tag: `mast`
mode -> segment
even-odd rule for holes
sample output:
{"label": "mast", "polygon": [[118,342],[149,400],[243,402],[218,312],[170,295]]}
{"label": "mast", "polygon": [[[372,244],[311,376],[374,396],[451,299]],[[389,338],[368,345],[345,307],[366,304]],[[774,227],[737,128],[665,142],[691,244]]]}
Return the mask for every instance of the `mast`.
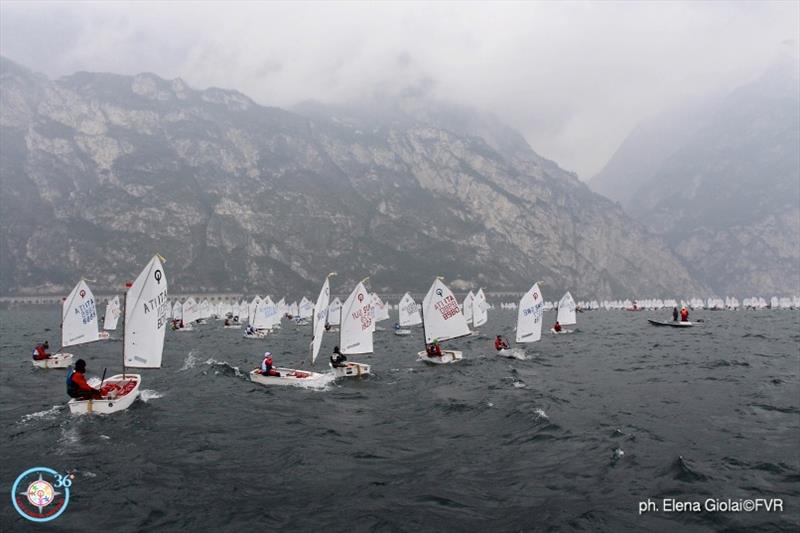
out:
{"label": "mast", "polygon": [[125,369],[125,338],[126,322],[127,300],[127,289],[132,288],[132,282],[129,281],[125,283],[126,289],[123,294],[122,315],[123,322],[122,327],[122,359],[123,379],[125,379],[126,370]]}
{"label": "mast", "polygon": [[[422,320],[423,342],[426,354],[428,353],[427,337],[426,334],[424,318],[423,305],[420,305],[420,315]],[[423,299],[423,304],[424,302],[424,297]]]}

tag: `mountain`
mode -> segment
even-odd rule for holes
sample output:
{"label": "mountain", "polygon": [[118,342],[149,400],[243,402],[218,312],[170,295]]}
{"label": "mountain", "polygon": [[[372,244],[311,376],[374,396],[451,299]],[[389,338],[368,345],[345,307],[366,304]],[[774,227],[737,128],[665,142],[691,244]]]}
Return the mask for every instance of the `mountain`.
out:
{"label": "mountain", "polygon": [[687,295],[703,289],[665,246],[605,198],[593,193],[573,176],[535,153],[519,134],[495,120],[464,109],[405,97],[384,104],[344,107],[308,103],[292,111],[262,106],[236,91],[218,89],[194,90],[180,79],[166,80],[147,73],[134,76],[82,72],[53,81],[3,58],[0,71],[0,173],[3,181],[0,202],[0,293],[63,291],[83,275],[100,288],[120,287],[155,251],[165,255],[172,288],[188,291],[219,290],[278,293],[315,290],[327,272],[337,271],[333,292],[343,292],[367,274],[375,290],[425,291],[435,275],[443,275],[456,288],[484,286],[492,290],[523,290],[539,279],[553,298],[566,288],[586,297],[632,294]]}
{"label": "mountain", "polygon": [[677,112],[659,116],[639,126],[624,142],[605,168],[591,183],[594,189],[620,202],[627,210],[652,231],[662,236],[695,276],[720,294],[797,294],[800,289],[800,87],[796,60],[775,65],[757,79],[716,100],[686,106]]}

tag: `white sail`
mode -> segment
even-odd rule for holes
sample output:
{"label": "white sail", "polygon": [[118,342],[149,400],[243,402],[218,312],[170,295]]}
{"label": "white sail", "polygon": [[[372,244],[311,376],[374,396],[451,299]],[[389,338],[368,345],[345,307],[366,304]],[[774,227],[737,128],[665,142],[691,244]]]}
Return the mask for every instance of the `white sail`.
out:
{"label": "white sail", "polygon": [[125,307],[124,348],[125,365],[129,367],[142,368],[157,368],[161,366],[163,348],[167,319],[167,279],[160,258],[155,255],[127,291]]}
{"label": "white sail", "polygon": [[299,305],[299,317],[307,319],[312,317],[314,310],[313,305],[311,301],[304,297],[303,297]]}
{"label": "white sail", "polygon": [[345,301],[342,307],[340,333],[340,351],[346,355],[373,353],[373,331],[374,321],[372,317],[372,298],[361,281]]}
{"label": "white sail", "polygon": [[534,284],[529,291],[524,294],[519,303],[518,312],[516,338],[516,342],[521,343],[527,343],[539,341],[541,337],[544,307],[543,299],[538,284]]}
{"label": "white sail", "polygon": [[576,324],[576,307],[575,302],[569,291],[567,291],[559,302],[558,306],[557,321],[563,326]]}
{"label": "white sail", "polygon": [[173,307],[172,313],[173,319],[178,320],[183,320],[183,306],[181,302],[177,300]]}
{"label": "white sail", "polygon": [[206,299],[200,303],[200,318],[208,319],[212,314],[211,306],[210,302]]}
{"label": "white sail", "polygon": [[85,281],[81,280],[74,288],[70,294],[64,301],[62,305],[62,347],[77,345],[96,341],[99,339],[98,324],[95,301],[92,293]]}
{"label": "white sail", "polygon": [[116,329],[121,312],[119,297],[117,296],[107,302],[104,319],[103,329],[106,330],[111,331]]}
{"label": "white sail", "polygon": [[478,291],[473,300],[473,327],[478,327],[484,325],[488,319],[488,305],[486,301],[485,295],[481,287]]}
{"label": "white sail", "polygon": [[474,295],[472,291],[470,290],[464,300],[462,306],[462,313],[464,314],[467,324],[472,323],[473,319],[473,307]]}
{"label": "white sail", "polygon": [[[262,302],[263,308],[263,312],[265,319],[266,328],[271,329],[275,327],[280,321],[280,317],[277,305],[272,301],[270,296],[268,294]],[[261,329],[256,326],[255,325],[256,329]]]}
{"label": "white sail", "polygon": [[252,301],[248,305],[248,315],[250,324],[252,325],[256,315],[256,310],[258,306],[261,302],[261,298],[259,296],[255,296]]}
{"label": "white sail", "polygon": [[372,299],[373,317],[375,323],[389,319],[389,313],[387,307],[381,299],[376,293],[372,293],[371,297]]}
{"label": "white sail", "polygon": [[420,314],[419,307],[409,293],[405,293],[398,306],[399,312],[399,325],[405,327],[417,325],[423,323]]}
{"label": "white sail", "polygon": [[289,310],[288,313],[293,317],[297,318],[299,315],[299,307],[296,301],[289,306]]}
{"label": "white sail", "polygon": [[326,321],[330,299],[329,275],[325,280],[319,294],[314,308],[312,330],[312,364],[316,359],[320,349],[323,336],[325,329]]}
{"label": "white sail", "polygon": [[327,319],[329,324],[332,326],[336,326],[340,325],[341,321],[341,314],[342,304],[338,297],[335,297],[331,302],[328,309]]}
{"label": "white sail", "polygon": [[200,318],[200,310],[199,306],[193,297],[189,297],[183,304],[183,319],[186,324],[192,323],[193,322]]}
{"label": "white sail", "polygon": [[458,303],[451,291],[438,277],[434,282],[423,300],[423,320],[425,332],[425,342],[430,345],[436,338],[440,341],[469,335],[470,331],[464,316],[460,311]]}
{"label": "white sail", "polygon": [[[259,298],[254,311],[250,318],[250,323],[255,330],[272,329],[272,317],[268,315],[268,310],[269,306],[268,304],[269,296],[264,301]],[[274,310],[274,305],[272,307]]]}

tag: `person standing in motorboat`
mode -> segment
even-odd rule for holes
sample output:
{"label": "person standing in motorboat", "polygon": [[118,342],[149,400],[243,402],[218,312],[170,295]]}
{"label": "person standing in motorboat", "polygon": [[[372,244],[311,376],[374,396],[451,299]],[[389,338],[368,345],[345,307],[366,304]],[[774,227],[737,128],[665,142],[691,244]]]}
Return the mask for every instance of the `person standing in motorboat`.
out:
{"label": "person standing in motorboat", "polygon": [[49,346],[49,341],[44,341],[43,343],[37,344],[33,350],[32,354],[33,360],[44,360],[49,358],[53,356],[48,352]]}
{"label": "person standing in motorboat", "polygon": [[273,366],[273,361],[270,352],[265,352],[264,355],[261,366],[261,374],[266,376],[270,376],[281,377],[281,374]]}
{"label": "person standing in motorboat", "polygon": [[508,349],[509,348],[509,344],[499,335],[497,335],[494,344],[496,351],[500,351],[504,349]]}
{"label": "person standing in motorboat", "polygon": [[681,322],[688,322],[689,313],[688,309],[684,306],[683,306],[680,312],[680,316]]}
{"label": "person standing in motorboat", "polygon": [[102,399],[101,391],[90,386],[85,379],[86,363],[83,359],[77,359],[74,369],[69,370],[66,381],[67,387],[67,394],[72,398],[80,400]]}
{"label": "person standing in motorboat", "polygon": [[674,323],[675,322],[677,322],[679,318],[679,312],[677,307],[676,305],[673,309],[672,315]]}
{"label": "person standing in motorboat", "polygon": [[335,346],[332,353],[330,357],[330,363],[333,368],[339,368],[347,366],[347,359],[345,355],[341,353],[339,346]]}

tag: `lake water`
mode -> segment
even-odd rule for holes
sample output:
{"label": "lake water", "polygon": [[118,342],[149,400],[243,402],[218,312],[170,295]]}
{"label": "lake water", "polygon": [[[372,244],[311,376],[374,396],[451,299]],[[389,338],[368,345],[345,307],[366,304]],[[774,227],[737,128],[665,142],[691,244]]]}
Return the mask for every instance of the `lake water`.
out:
{"label": "lake water", "polygon": [[[64,371],[32,369],[31,347],[46,338],[58,346],[59,309],[0,310],[0,423],[4,429],[0,475],[5,492],[24,469],[39,465],[76,473],[67,512],[46,527],[60,531],[236,531],[281,529],[291,531],[796,531],[800,522],[800,312],[782,311],[693,312],[704,324],[687,330],[650,327],[646,318],[670,318],[668,313],[589,312],[578,315],[577,332],[567,335],[544,334],[541,341],[519,351],[520,359],[498,358],[490,345],[495,333],[513,338],[514,311],[493,311],[479,335],[445,344],[464,351],[463,363],[431,367],[415,360],[422,336],[396,337],[390,331],[376,332],[374,356],[355,358],[373,365],[372,378],[335,381],[322,390],[265,387],[249,383],[245,373],[259,363],[264,350],[272,351],[277,365],[310,368],[307,356],[310,328],[289,325],[265,340],[247,340],[215,320],[191,333],[167,332],[163,368],[143,371],[143,398],[125,412],[105,417],[71,417],[66,406]],[[783,498],[784,512],[639,512],[639,504],[649,498],[660,505],[665,497],[689,503],[715,499]],[[120,371],[121,342],[111,340],[69,350],[88,361],[89,376]],[[7,493],[0,511],[0,531],[35,530],[16,514]],[[324,371],[337,334],[328,334],[315,370]]]}

